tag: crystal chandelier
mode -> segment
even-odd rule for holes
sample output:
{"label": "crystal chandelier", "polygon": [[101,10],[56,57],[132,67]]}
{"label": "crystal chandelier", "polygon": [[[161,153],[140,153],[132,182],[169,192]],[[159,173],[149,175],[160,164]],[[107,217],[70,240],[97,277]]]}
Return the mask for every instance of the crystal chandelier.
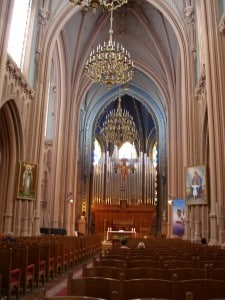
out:
{"label": "crystal chandelier", "polygon": [[118,43],[114,42],[112,38],[113,31],[112,27],[113,17],[113,9],[110,9],[111,16],[110,17],[110,22],[109,39],[108,43],[104,42],[103,46],[99,44],[96,50],[92,50],[88,59],[85,65],[85,72],[88,78],[93,81],[97,83],[103,83],[109,88],[113,85],[124,84],[131,80],[134,74],[133,62],[130,57],[130,55],[124,47]]}
{"label": "crystal chandelier", "polygon": [[123,143],[128,142],[132,143],[138,139],[138,135],[135,124],[132,117],[127,110],[121,108],[121,99],[119,96],[116,109],[111,110],[107,115],[102,127],[100,131],[100,133],[105,141],[107,142],[107,144],[111,143],[116,146],[120,147]]}
{"label": "crystal chandelier", "polygon": [[70,2],[76,5],[81,6],[81,5],[85,7],[83,8],[90,9],[95,13],[97,9],[101,8],[105,8],[109,10],[114,9],[116,9],[120,7],[124,4],[128,3],[128,0],[90,0],[70,0]]}

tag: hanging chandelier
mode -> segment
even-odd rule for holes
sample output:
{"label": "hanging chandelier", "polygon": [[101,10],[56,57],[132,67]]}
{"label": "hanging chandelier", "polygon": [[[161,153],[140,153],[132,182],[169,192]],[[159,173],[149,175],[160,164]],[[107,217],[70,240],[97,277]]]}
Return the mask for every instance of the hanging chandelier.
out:
{"label": "hanging chandelier", "polygon": [[93,13],[95,13],[97,9],[101,8],[105,8],[109,10],[113,9],[113,10],[118,8],[122,6],[124,4],[128,3],[128,0],[90,0],[70,0],[70,2],[76,5],[80,6],[84,6],[84,8],[92,10]]}
{"label": "hanging chandelier", "polygon": [[138,139],[138,134],[136,128],[135,121],[134,123],[133,118],[127,110],[121,108],[121,99],[119,96],[116,109],[111,110],[107,115],[102,127],[100,131],[100,133],[107,144],[111,143],[120,147],[123,143],[128,142],[132,143]]}
{"label": "hanging chandelier", "polygon": [[133,62],[130,57],[130,53],[120,44],[115,42],[112,38],[113,31],[112,27],[113,19],[113,7],[110,10],[111,15],[110,18],[110,22],[109,39],[108,43],[104,42],[103,46],[99,44],[96,50],[92,50],[88,59],[85,65],[85,72],[88,78],[93,81],[97,83],[105,84],[109,88],[113,85],[117,85],[126,83],[131,80],[134,74]]}

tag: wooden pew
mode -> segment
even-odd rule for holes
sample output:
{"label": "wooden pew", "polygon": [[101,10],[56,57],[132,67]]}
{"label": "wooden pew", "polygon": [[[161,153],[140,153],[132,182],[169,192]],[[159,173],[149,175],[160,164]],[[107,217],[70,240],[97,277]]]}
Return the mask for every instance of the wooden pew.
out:
{"label": "wooden pew", "polygon": [[45,272],[46,270],[45,277],[47,281],[51,278],[52,279],[54,279],[55,264],[54,260],[56,259],[52,256],[50,245],[50,242],[44,241],[42,241],[40,245],[40,261],[45,261],[46,263],[46,267]]}
{"label": "wooden pew", "polygon": [[7,249],[12,249],[12,268],[15,269],[20,269],[21,271],[21,287],[23,291],[25,295],[28,287],[29,288],[31,292],[33,290],[35,274],[35,266],[33,262],[29,263],[28,246],[21,245],[23,244],[16,242],[12,243],[8,243],[3,246]]}
{"label": "wooden pew", "polygon": [[46,273],[46,260],[41,258],[41,245],[39,244],[31,244],[33,243],[29,244],[28,243],[29,260],[29,264],[35,263],[35,277],[36,287],[40,287],[39,286],[40,281],[43,287],[45,283]]}
{"label": "wooden pew", "polygon": [[13,269],[13,263],[12,265],[13,257],[13,251],[10,247],[9,249],[5,248],[0,248],[0,272],[2,275],[2,283],[1,296],[5,297],[10,300],[11,295],[14,294],[16,295],[16,299],[19,299],[20,290],[21,282],[21,269],[17,268]]}
{"label": "wooden pew", "polygon": [[119,254],[108,254],[104,256],[101,256],[100,254],[100,259],[109,259],[124,260],[126,262],[129,257],[130,256],[128,256],[124,254],[125,255]]}
{"label": "wooden pew", "polygon": [[1,296],[2,286],[2,274],[0,272],[0,298],[1,300]]}
{"label": "wooden pew", "polygon": [[165,269],[155,268],[139,267],[141,268],[127,268],[126,272],[125,273],[125,277],[127,280],[134,279],[146,278],[159,279],[167,279],[166,276],[166,271]]}
{"label": "wooden pew", "polygon": [[45,298],[44,296],[44,300],[106,300],[104,299],[95,297],[79,296],[54,296],[50,297],[46,296]]}
{"label": "wooden pew", "polygon": [[223,280],[224,282],[225,278],[225,268],[213,268],[207,265],[206,268],[206,278],[208,279],[219,280]]}
{"label": "wooden pew", "polygon": [[94,259],[93,262],[93,267],[101,266],[105,266],[121,268],[126,268],[126,262],[122,261],[124,260],[108,259],[104,259],[98,260]]}
{"label": "wooden pew", "polygon": [[54,259],[54,274],[57,275],[61,275],[63,271],[63,259],[62,252],[60,250],[60,243],[55,239],[50,242],[50,249],[51,257],[55,258]]}
{"label": "wooden pew", "polygon": [[12,265],[14,269],[21,269],[21,286],[24,293],[25,295],[26,293],[28,288],[29,288],[31,292],[33,289],[35,277],[35,264],[33,263],[29,263],[28,247],[26,246],[21,246],[17,245],[12,248]]}
{"label": "wooden pew", "polygon": [[169,299],[173,299],[173,286],[174,282],[172,281],[162,279],[158,279],[140,278],[141,279],[122,280],[122,290],[121,299],[125,300],[130,299],[150,298]]}
{"label": "wooden pew", "polygon": [[[56,296],[50,297],[46,296],[45,295],[44,300],[104,300],[106,299],[96,297],[80,296]],[[119,300],[118,295],[119,294],[114,291],[112,291],[111,294],[110,300]]]}
{"label": "wooden pew", "polygon": [[68,255],[68,269],[71,269],[75,267],[76,265],[76,253],[74,239],[76,237],[68,237],[68,239],[64,239],[65,247],[65,251]]}
{"label": "wooden pew", "polygon": [[142,267],[145,268],[143,267],[152,268],[161,268],[161,264],[160,261],[152,260],[142,260],[141,259],[137,260],[127,261],[127,268],[133,268],[140,267],[138,268]]}
{"label": "wooden pew", "polygon": [[112,267],[106,266],[101,266],[89,268],[86,267],[86,264],[83,264],[82,269],[82,277],[102,277],[107,278],[120,279],[120,274],[125,272],[123,268]]}
{"label": "wooden pew", "polygon": [[69,250],[67,246],[66,248],[66,240],[61,238],[58,242],[58,258],[59,256],[61,261],[61,265],[59,265],[58,271],[60,275],[61,273],[66,272],[68,271],[70,262],[69,261]]}
{"label": "wooden pew", "polygon": [[193,294],[193,298],[198,300],[213,299],[219,298],[224,300],[225,296],[225,281],[214,280],[208,279],[189,279],[191,280],[186,280],[176,281],[174,284],[174,300],[185,300],[187,292],[191,292]]}
{"label": "wooden pew", "polygon": [[121,280],[114,279],[110,278],[94,277],[88,277],[72,278],[73,274],[72,272],[69,272],[68,275],[67,292],[69,296],[78,296],[99,297],[105,299],[111,299],[112,295],[112,291],[116,291],[116,293],[114,293],[114,298],[116,294],[120,298],[122,288],[121,284]]}
{"label": "wooden pew", "polygon": [[177,280],[197,279],[205,279],[206,277],[206,272],[204,269],[196,268],[171,268],[173,269],[168,269],[165,271],[167,280],[173,280],[175,274],[177,276]]}
{"label": "wooden pew", "polygon": [[179,260],[167,260],[169,261],[164,261],[163,263],[163,267],[168,269],[177,268],[191,268],[196,267],[195,263],[191,262],[193,261]]}
{"label": "wooden pew", "polygon": [[137,255],[133,255],[127,256],[127,260],[131,261],[134,260],[146,260],[155,261],[159,261],[159,258],[155,256],[143,254],[135,254]]}

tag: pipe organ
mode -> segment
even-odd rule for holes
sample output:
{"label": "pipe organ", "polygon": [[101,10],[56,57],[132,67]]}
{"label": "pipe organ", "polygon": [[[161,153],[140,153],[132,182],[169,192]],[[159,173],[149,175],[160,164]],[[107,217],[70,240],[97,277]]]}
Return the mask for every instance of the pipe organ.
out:
{"label": "pipe organ", "polygon": [[113,157],[109,156],[109,151],[103,154],[101,160],[94,166],[92,198],[92,204],[96,204],[119,205],[121,200],[126,200],[128,205],[137,205],[141,204],[146,205],[155,205],[156,191],[156,179],[157,173],[149,157],[145,154],[141,152],[139,157],[135,160],[129,159],[125,159],[117,160]]}

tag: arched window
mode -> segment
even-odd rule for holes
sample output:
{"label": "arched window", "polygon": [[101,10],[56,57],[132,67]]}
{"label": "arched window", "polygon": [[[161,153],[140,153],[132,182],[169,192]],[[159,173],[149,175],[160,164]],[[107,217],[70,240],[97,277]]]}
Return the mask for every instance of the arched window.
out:
{"label": "arched window", "polygon": [[101,147],[98,141],[96,140],[98,139],[95,139],[94,144],[94,165],[99,163],[100,160],[102,155]]}
{"label": "arched window", "polygon": [[30,17],[32,0],[15,0],[14,4],[11,24],[10,29],[9,39],[8,46],[8,52],[18,66],[22,71],[24,63],[25,53],[25,52],[27,44],[27,40],[28,32]]}
{"label": "arched window", "polygon": [[157,161],[158,156],[157,147],[157,143],[155,143],[152,150],[152,160],[154,168],[158,167],[157,166],[157,165],[158,159]]}
{"label": "arched window", "polygon": [[153,184],[155,188],[155,193],[154,191],[155,199],[155,205],[157,202],[158,197],[157,188],[157,173],[158,159],[157,142],[155,142],[155,144],[153,146],[151,156],[153,166],[154,170],[154,174],[155,174],[153,181],[154,180]]}
{"label": "arched window", "polygon": [[135,159],[137,158],[137,154],[135,146],[130,143],[131,142],[127,142],[125,143],[120,147],[119,152],[119,159],[125,158],[130,159]]}

